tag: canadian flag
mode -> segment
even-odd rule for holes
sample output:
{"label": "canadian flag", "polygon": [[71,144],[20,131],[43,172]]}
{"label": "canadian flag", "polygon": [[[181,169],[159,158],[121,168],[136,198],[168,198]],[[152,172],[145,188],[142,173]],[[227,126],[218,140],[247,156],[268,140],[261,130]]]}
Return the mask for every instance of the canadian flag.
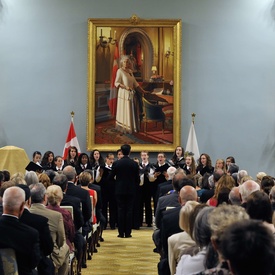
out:
{"label": "canadian flag", "polygon": [[75,132],[73,120],[73,117],[72,117],[69,130],[66,141],[63,151],[63,160],[65,160],[67,158],[68,154],[68,150],[70,146],[75,146],[77,149],[79,154],[81,152],[77,137]]}

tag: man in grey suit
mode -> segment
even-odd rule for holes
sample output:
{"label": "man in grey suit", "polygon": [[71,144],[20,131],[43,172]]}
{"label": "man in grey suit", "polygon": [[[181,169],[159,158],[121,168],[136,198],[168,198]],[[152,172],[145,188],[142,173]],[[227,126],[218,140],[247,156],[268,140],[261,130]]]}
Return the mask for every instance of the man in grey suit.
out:
{"label": "man in grey suit", "polygon": [[54,245],[54,248],[51,257],[54,263],[56,270],[58,274],[67,274],[69,265],[69,248],[66,243],[66,239],[64,226],[62,214],[56,211],[50,210],[45,207],[47,203],[46,190],[42,183],[38,183],[30,186],[32,203],[30,210],[31,213],[37,214],[48,218],[49,227]]}
{"label": "man in grey suit", "polygon": [[110,179],[116,177],[116,181],[115,192],[118,208],[118,237],[123,238],[128,238],[132,237],[131,235],[133,216],[134,196],[140,181],[139,172],[139,168],[138,163],[129,158],[131,146],[127,144],[121,146],[123,157],[114,163],[112,167],[112,171],[110,175]]}

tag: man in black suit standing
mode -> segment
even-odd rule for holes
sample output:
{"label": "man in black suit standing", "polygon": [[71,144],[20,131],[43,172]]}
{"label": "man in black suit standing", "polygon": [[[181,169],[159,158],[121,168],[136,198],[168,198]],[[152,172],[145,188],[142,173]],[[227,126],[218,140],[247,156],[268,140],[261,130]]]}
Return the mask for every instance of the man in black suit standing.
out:
{"label": "man in black suit standing", "polygon": [[110,175],[111,178],[117,177],[116,178],[115,194],[117,199],[118,211],[118,237],[123,238],[123,237],[127,238],[132,237],[131,234],[133,216],[134,196],[140,181],[139,172],[139,168],[138,163],[131,159],[129,157],[131,149],[131,145],[125,144],[121,146],[123,157],[119,160],[113,163],[113,169]]}
{"label": "man in black suit standing", "polygon": [[15,251],[19,274],[24,275],[29,275],[33,274],[32,271],[38,264],[40,259],[39,234],[37,230],[18,221],[24,209],[25,201],[25,194],[23,190],[19,187],[14,186],[5,190],[3,197],[3,214],[0,220],[0,248],[11,248]]}

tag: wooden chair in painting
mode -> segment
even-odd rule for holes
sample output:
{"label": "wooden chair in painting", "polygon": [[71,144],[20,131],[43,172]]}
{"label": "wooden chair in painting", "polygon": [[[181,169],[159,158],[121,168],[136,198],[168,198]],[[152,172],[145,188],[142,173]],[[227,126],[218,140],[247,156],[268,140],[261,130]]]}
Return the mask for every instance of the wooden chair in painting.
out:
{"label": "wooden chair in painting", "polygon": [[153,104],[143,97],[142,99],[143,103],[143,109],[144,115],[141,121],[140,120],[140,125],[143,121],[144,125],[144,132],[147,136],[147,123],[155,122],[157,127],[157,123],[160,122],[162,123],[162,134],[164,134],[165,119],[165,115],[162,109],[164,107],[161,105],[157,105]]}

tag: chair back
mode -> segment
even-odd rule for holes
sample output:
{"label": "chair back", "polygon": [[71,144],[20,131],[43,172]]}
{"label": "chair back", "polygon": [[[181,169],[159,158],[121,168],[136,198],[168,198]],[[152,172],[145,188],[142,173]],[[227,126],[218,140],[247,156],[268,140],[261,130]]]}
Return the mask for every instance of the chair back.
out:
{"label": "chair back", "polygon": [[[3,248],[1,249],[0,250],[1,262],[2,266],[0,265],[0,274],[11,275],[18,275],[18,269],[15,252],[12,248]],[[3,270],[1,270],[2,267]]]}
{"label": "chair back", "polygon": [[92,214],[91,218],[91,222],[93,223],[94,215],[94,211],[93,200],[93,196],[90,196],[91,204]]}
{"label": "chair back", "polygon": [[66,206],[62,205],[64,206],[60,206],[60,208],[67,210],[71,213],[72,219],[73,221],[74,219],[73,207],[71,206]]}
{"label": "chair back", "polygon": [[143,97],[143,103],[144,113],[145,117],[143,118],[144,120],[161,121],[165,120],[165,114],[163,113],[162,108],[164,106],[156,105],[152,104]]}

